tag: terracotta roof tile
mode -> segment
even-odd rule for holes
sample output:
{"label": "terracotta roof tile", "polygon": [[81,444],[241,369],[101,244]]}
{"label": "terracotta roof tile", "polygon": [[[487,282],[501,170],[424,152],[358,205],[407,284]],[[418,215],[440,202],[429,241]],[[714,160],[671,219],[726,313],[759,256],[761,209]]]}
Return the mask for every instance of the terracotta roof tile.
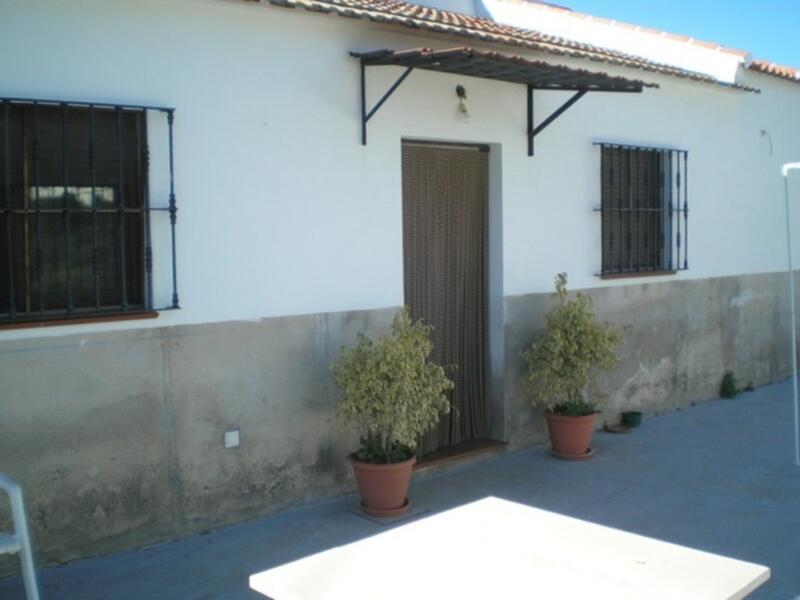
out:
{"label": "terracotta roof tile", "polygon": [[[660,29],[647,27],[639,25],[566,9],[569,16],[579,19],[588,20],[610,26],[615,26],[669,38],[673,40],[686,43],[690,45],[696,45],[726,53],[738,56],[742,58],[746,57],[749,53],[743,50],[724,46],[714,42],[700,40],[684,35]],[[535,7],[549,11],[563,12],[563,8],[557,7],[541,2],[535,2]],[[521,4],[529,4],[531,0],[506,0],[506,2]]]}
{"label": "terracotta roof tile", "polygon": [[328,12],[341,16],[397,25],[506,45],[520,47],[552,54],[589,60],[627,67],[746,90],[758,92],[757,88],[722,82],[710,76],[628,54],[535,31],[502,24],[489,19],[427,7],[398,0],[249,0],[291,8],[297,7],[316,12]]}
{"label": "terracotta roof tile", "polygon": [[[571,17],[580,19],[589,20],[609,26],[618,26],[668,38],[673,40],[739,57],[744,60],[749,56],[749,52],[707,41],[655,28],[639,26],[603,17],[599,17],[586,13],[576,12],[547,4],[542,2],[535,2],[536,6],[544,10],[562,12],[567,11]],[[800,69],[763,60],[752,60],[747,65],[748,69],[790,81],[800,82]],[[507,2],[526,3],[530,0],[506,0]]]}
{"label": "terracotta roof tile", "polygon": [[795,68],[790,66],[782,65],[771,62],[760,60],[752,60],[747,66],[748,69],[799,83],[800,83],[800,69]]}

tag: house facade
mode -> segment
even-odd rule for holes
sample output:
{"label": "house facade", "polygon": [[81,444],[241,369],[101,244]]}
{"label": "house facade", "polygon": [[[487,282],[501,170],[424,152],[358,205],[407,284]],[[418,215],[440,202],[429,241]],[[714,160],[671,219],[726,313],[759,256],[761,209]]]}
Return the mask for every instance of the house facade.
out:
{"label": "house facade", "polygon": [[[571,289],[590,294],[600,317],[628,327],[619,369],[603,379],[607,420],[628,407],[654,413],[714,397],[726,369],[757,387],[789,374],[782,164],[800,158],[800,78],[794,70],[756,61],[744,53],[641,30],[627,40],[604,31],[611,49],[566,39],[559,20],[582,17],[510,0],[444,7],[460,13],[390,2],[172,0],[104,1],[3,0],[0,4],[0,167],[3,190],[0,241],[0,470],[24,485],[39,555],[54,562],[165,540],[347,490],[353,487],[346,460],[357,441],[335,419],[336,392],[327,367],[359,332],[378,335],[404,303],[435,322],[446,357],[461,356],[459,410],[425,445],[426,451],[478,439],[501,440],[515,449],[546,440],[543,418],[532,409],[520,359],[551,304],[554,274],[566,271]],[[646,36],[659,37],[658,61],[635,55],[658,44]],[[548,31],[534,32],[540,11],[549,11]],[[239,431],[238,447],[225,448],[225,432]]]}

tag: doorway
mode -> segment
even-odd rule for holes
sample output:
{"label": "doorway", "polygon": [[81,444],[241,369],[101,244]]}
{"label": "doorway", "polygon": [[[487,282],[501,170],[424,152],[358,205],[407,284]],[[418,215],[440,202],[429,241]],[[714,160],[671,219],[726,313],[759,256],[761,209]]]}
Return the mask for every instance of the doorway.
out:
{"label": "doorway", "polygon": [[412,316],[434,326],[432,361],[442,366],[455,365],[447,374],[456,384],[449,397],[453,410],[443,417],[438,426],[421,439],[419,447],[423,455],[488,437],[487,383],[486,379],[487,331],[489,147],[474,145],[452,145],[404,141],[402,148],[404,286],[405,304],[410,307]]}

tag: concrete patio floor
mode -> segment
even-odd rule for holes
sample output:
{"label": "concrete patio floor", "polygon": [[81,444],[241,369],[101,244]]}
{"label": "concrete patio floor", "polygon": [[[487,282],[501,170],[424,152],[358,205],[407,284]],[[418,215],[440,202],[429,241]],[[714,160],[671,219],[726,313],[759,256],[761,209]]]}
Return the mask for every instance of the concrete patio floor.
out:
{"label": "concrete patio floor", "polygon": [[[662,540],[770,566],[773,578],[751,598],[800,599],[800,467],[793,465],[791,386],[786,382],[739,395],[734,400],[717,400],[645,420],[641,428],[627,435],[595,434],[595,457],[586,463],[568,463],[551,458],[544,446],[495,457],[416,477],[411,486],[416,507],[435,512],[488,496],[496,496]],[[304,556],[388,530],[348,511],[358,502],[355,495],[347,495],[213,532],[132,552],[76,562],[41,573],[44,599],[263,599],[248,589],[248,575]],[[24,598],[19,578],[0,579],[0,599]]]}

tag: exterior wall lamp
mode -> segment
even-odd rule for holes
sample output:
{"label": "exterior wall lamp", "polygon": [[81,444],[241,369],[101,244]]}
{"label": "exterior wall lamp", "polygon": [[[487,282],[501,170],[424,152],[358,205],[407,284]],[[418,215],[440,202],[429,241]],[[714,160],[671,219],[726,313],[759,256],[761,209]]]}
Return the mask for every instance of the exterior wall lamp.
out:
{"label": "exterior wall lamp", "polygon": [[469,112],[466,103],[467,95],[466,90],[463,85],[456,85],[456,94],[458,98],[458,103],[459,113],[465,118],[469,118]]}

